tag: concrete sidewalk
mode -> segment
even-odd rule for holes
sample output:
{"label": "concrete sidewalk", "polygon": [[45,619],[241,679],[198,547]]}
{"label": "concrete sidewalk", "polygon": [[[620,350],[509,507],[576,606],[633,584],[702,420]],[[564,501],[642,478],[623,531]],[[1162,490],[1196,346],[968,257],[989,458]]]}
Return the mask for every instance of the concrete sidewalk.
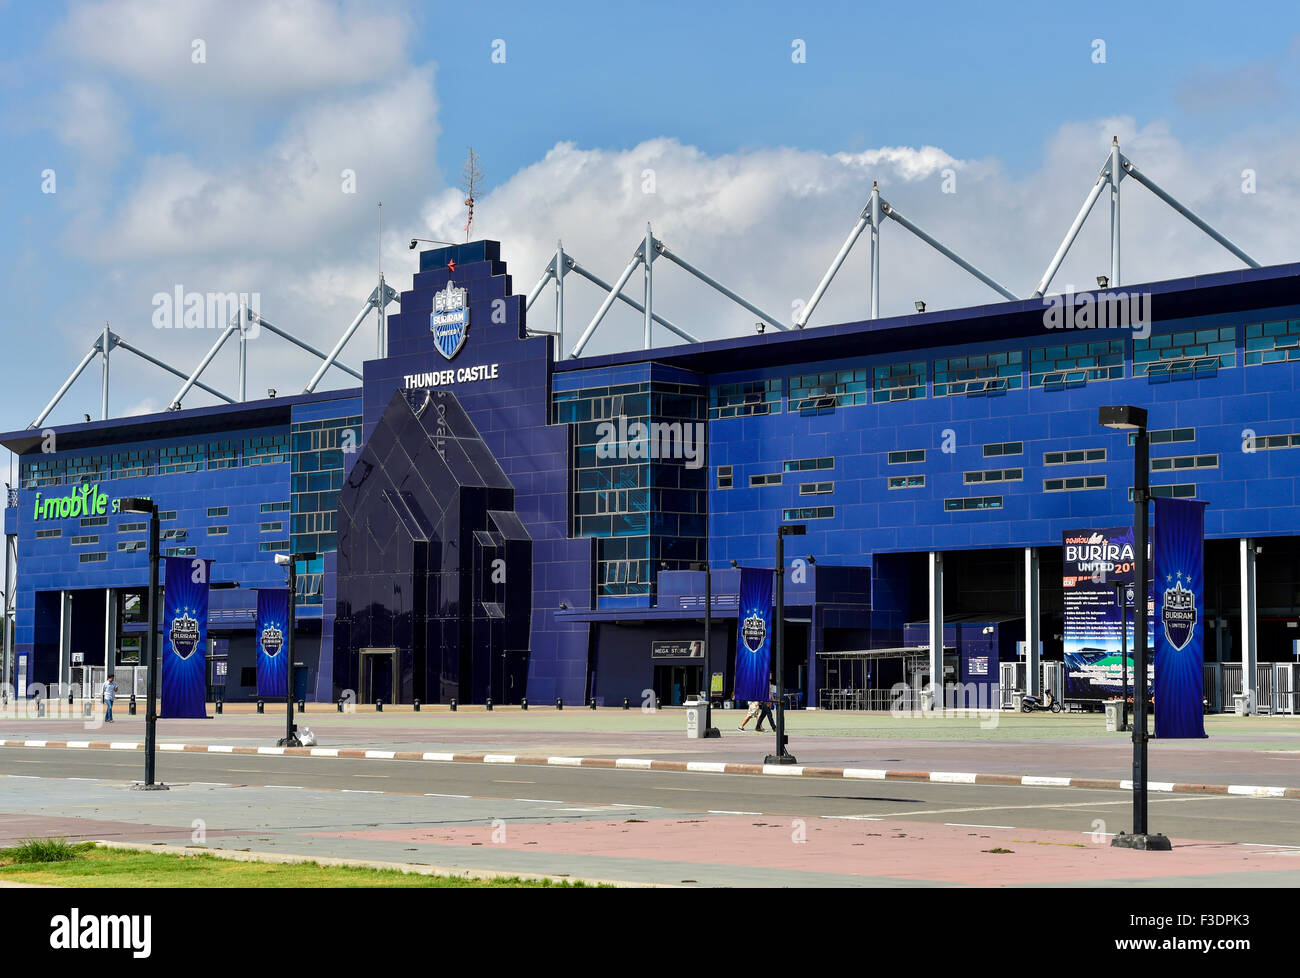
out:
{"label": "concrete sidewalk", "polygon": [[[314,703],[296,719],[312,728],[322,748],[414,755],[502,756],[582,758],[593,762],[635,759],[679,765],[759,765],[775,746],[772,735],[735,731],[741,712],[714,711],[722,739],[687,740],[683,711],[540,709],[427,708],[417,714],[409,710],[339,714]],[[1106,733],[1100,715],[998,714],[992,717],[896,717],[888,715],[793,711],[786,715],[791,751],[806,768],[935,773],[950,772],[997,776],[1120,782],[1131,777],[1132,748],[1128,734]],[[1300,789],[1300,718],[1207,716],[1208,740],[1150,742],[1151,780],[1173,784]],[[284,733],[284,716],[270,708],[266,715],[240,711],[207,720],[159,720],[159,742],[164,746],[268,748]],[[77,720],[52,718],[0,719],[0,740],[19,742],[140,744],[144,738],[143,717],[122,714],[114,725],[89,726]]]}

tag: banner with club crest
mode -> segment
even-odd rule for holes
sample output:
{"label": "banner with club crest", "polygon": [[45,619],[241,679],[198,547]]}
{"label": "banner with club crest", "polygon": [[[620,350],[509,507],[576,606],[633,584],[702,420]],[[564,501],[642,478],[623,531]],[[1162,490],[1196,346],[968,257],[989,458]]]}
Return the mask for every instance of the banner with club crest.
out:
{"label": "banner with club crest", "polygon": [[165,596],[162,629],[161,716],[168,718],[206,718],[206,649],[211,560],[188,557],[165,557]]}
{"label": "banner with club crest", "polygon": [[769,686],[773,608],[773,584],[774,572],[769,568],[741,568],[738,610],[736,664],[735,669],[735,697],[740,700],[767,700],[770,694]]}
{"label": "banner with club crest", "polygon": [[288,588],[276,589],[258,589],[255,635],[257,644],[256,666],[257,694],[259,698],[274,698],[286,696],[287,676]]}
{"label": "banner with club crest", "polygon": [[1155,603],[1154,688],[1155,738],[1205,738],[1203,714],[1204,612],[1204,501],[1158,497],[1154,501],[1154,587]]}

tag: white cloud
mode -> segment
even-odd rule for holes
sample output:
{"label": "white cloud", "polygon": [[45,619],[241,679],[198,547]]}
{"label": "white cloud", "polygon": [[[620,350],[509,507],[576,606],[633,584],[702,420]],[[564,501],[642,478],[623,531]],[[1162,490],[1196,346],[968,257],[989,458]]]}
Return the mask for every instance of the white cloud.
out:
{"label": "white cloud", "polygon": [[[188,0],[182,4],[165,0],[106,0],[74,6],[58,32],[63,46],[85,65],[103,67],[155,89],[160,97],[171,98],[179,91],[192,96],[261,97],[338,89],[381,78],[405,62],[404,41],[412,26],[403,14],[349,4],[340,5],[321,0]],[[203,42],[205,62],[194,63],[195,41]]]}
{"label": "white cloud", "polygon": [[62,142],[80,154],[82,163],[96,165],[110,165],[125,151],[129,143],[128,129],[129,117],[126,107],[115,93],[105,85],[83,81],[75,81],[67,84],[54,103],[54,125],[56,134]]}

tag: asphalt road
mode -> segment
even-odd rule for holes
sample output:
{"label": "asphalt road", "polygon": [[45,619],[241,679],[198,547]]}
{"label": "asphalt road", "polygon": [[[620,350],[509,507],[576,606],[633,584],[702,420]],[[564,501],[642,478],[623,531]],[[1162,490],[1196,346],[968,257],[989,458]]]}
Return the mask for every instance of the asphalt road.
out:
{"label": "asphalt road", "polygon": [[[615,805],[682,812],[785,816],[818,816],[916,820],[942,824],[1047,829],[1084,833],[1130,829],[1132,796],[1125,792],[1064,788],[894,782],[853,782],[828,779],[660,772],[609,769],[268,756],[159,753],[158,779],[179,785],[266,786],[421,795],[468,796],[469,809],[481,808],[481,818],[492,819],[498,801],[543,801],[575,806]],[[1150,795],[1150,828],[1175,837],[1239,843],[1300,846],[1300,801],[1242,796]],[[96,779],[111,783],[142,779],[143,756],[112,751],[0,748],[0,775],[46,779]]]}

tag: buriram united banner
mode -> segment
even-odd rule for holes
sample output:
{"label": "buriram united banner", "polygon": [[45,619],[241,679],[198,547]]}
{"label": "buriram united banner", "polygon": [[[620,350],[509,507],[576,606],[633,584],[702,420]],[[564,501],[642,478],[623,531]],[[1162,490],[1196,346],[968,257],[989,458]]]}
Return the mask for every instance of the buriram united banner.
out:
{"label": "buriram united banner", "polygon": [[288,589],[258,589],[257,614],[255,628],[257,643],[256,672],[258,698],[282,697],[286,695],[287,675]]}
{"label": "buriram united banner", "polygon": [[1203,719],[1204,571],[1203,562],[1204,502],[1160,497],[1155,499],[1154,559],[1155,621],[1155,737],[1160,738],[1206,738]]}
{"label": "buriram united banner", "polygon": [[[1064,698],[1071,701],[1100,701],[1121,695],[1123,644],[1127,641],[1129,695],[1136,686],[1133,658],[1135,609],[1130,605],[1123,613],[1127,636],[1121,640],[1121,610],[1116,602],[1115,581],[1131,585],[1135,577],[1135,543],[1133,527],[1067,530],[1063,535],[1063,648],[1066,672]],[[1148,613],[1148,649],[1153,648],[1153,616]],[[1147,688],[1150,692],[1153,673],[1149,663]]]}
{"label": "buriram united banner", "polygon": [[187,557],[166,557],[165,562],[165,596],[163,621],[162,690],[161,716],[168,718],[206,718],[206,648],[211,560]]}
{"label": "buriram united banner", "polygon": [[741,568],[738,609],[736,662],[734,695],[736,699],[748,701],[767,700],[770,694],[769,686],[773,608],[773,570],[764,568]]}

